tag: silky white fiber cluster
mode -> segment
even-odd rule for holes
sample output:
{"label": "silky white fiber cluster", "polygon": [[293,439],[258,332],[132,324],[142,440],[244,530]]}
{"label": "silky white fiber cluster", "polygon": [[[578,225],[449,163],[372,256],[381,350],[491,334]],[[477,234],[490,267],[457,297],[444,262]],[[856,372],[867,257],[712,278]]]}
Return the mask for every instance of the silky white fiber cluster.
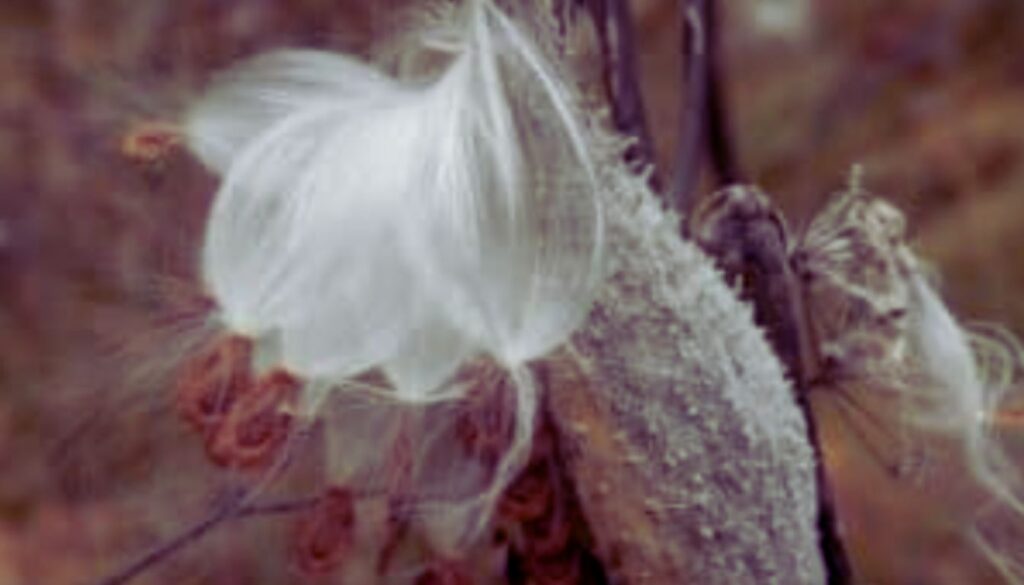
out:
{"label": "silky white fiber cluster", "polygon": [[411,53],[439,52],[437,39],[445,38],[449,62],[435,79],[397,79],[349,56],[304,50],[279,51],[257,57],[221,75],[187,115],[189,145],[205,164],[223,177],[208,224],[202,259],[204,280],[219,304],[222,320],[230,329],[257,339],[276,338],[282,365],[313,380],[342,380],[373,367],[382,367],[403,399],[417,401],[433,399],[460,362],[482,351],[511,366],[544,354],[567,337],[586,312],[599,275],[601,220],[588,148],[570,92],[525,33],[490,1],[474,0],[442,14],[427,32],[413,33],[402,49]]}
{"label": "silky white fiber cluster", "polygon": [[[918,359],[926,381],[930,383],[930,394],[919,393],[910,397],[913,404],[928,406],[919,412],[907,412],[904,418],[920,428],[939,432],[959,440],[967,468],[974,479],[988,493],[989,501],[974,512],[976,516],[968,533],[970,538],[1011,583],[1024,583],[1024,567],[1018,542],[987,536],[992,509],[1004,511],[994,516],[998,522],[1020,524],[1024,517],[1024,481],[1019,462],[1012,459],[995,432],[994,422],[1009,393],[1018,391],[1021,354],[1015,338],[991,328],[966,328],[960,325],[918,269],[911,283],[910,352]],[[1015,563],[1016,569],[1005,568]]]}
{"label": "silky white fiber cluster", "polygon": [[415,465],[402,490],[460,495],[433,518],[460,525],[447,536],[478,533],[498,496],[522,464],[532,439],[537,400],[534,381],[525,364],[565,341],[587,313],[600,278],[603,222],[587,132],[573,91],[526,25],[511,18],[490,0],[468,0],[460,5],[437,4],[423,25],[394,40],[402,73],[395,74],[348,56],[309,50],[282,50],[258,56],[223,73],[187,113],[186,131],[189,148],[222,179],[209,219],[202,256],[202,280],[218,304],[218,319],[228,330],[254,339],[263,366],[283,367],[303,378],[313,406],[331,393],[344,398],[367,388],[355,377],[376,368],[387,376],[392,404],[423,404],[421,414],[373,401],[339,401],[362,405],[356,412],[331,415],[335,420],[381,420],[365,433],[327,428],[328,442],[340,450],[332,470],[335,482],[356,481],[360,477],[390,477],[387,459],[395,441],[414,434],[412,457],[434,460],[436,452],[466,458],[447,442],[457,409],[433,408],[430,403],[463,395],[469,386],[452,378],[461,365],[483,354],[504,367],[515,390],[507,410],[516,420],[509,447],[473,491],[464,489],[472,461],[441,479],[431,466]]}
{"label": "silky white fiber cluster", "polygon": [[[997,327],[967,327],[956,320],[929,277],[926,265],[907,245],[904,214],[887,202],[867,195],[855,185],[813,221],[797,253],[805,269],[816,276],[808,288],[812,308],[816,308],[815,318],[826,322],[826,327],[819,328],[825,352],[838,361],[841,374],[872,388],[895,392],[901,403],[900,419],[910,431],[954,441],[971,476],[992,500],[990,504],[1011,510],[1016,518],[1024,518],[1024,477],[993,431],[998,412],[1020,380],[1022,353],[1017,340]],[[974,535],[982,550],[1001,565],[994,552],[1000,546]],[[818,314],[831,307],[831,316]]]}

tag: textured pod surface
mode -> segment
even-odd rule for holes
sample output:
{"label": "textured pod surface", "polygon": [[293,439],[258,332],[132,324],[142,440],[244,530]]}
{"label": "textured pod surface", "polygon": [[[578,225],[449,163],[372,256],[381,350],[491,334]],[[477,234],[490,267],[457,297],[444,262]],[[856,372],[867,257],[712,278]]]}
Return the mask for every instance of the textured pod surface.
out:
{"label": "textured pod surface", "polygon": [[679,238],[676,218],[664,212],[641,178],[628,176],[618,164],[606,166],[609,251],[611,277],[587,323],[573,338],[577,355],[567,355],[547,371],[552,407],[568,441],[572,471],[586,516],[593,528],[599,553],[617,580],[630,583],[785,584],[821,583],[825,580],[817,546],[813,459],[804,424],[778,362],[752,320],[750,310],[736,299],[705,255]]}

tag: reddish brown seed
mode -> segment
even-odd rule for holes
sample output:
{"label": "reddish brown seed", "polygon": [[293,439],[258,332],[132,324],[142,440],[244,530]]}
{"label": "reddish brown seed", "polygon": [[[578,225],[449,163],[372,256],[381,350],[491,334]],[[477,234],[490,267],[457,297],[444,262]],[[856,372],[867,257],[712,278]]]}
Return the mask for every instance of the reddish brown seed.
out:
{"label": "reddish brown seed", "polygon": [[226,336],[218,339],[185,364],[176,385],[176,401],[180,416],[206,438],[217,432],[228,412],[239,397],[247,393],[252,383],[251,369],[252,342],[246,338],[238,336]]}
{"label": "reddish brown seed", "polygon": [[273,462],[289,435],[294,416],[287,407],[293,403],[301,387],[301,381],[286,371],[277,369],[259,379],[248,392],[241,394],[230,407],[221,424],[207,442],[207,449],[211,459],[223,466],[239,469],[261,468]]}
{"label": "reddish brown seed", "polygon": [[1018,407],[1014,408],[1006,408],[998,410],[990,415],[989,420],[993,426],[1006,430],[1018,430],[1024,427],[1024,408]]}
{"label": "reddish brown seed", "polygon": [[579,552],[575,547],[565,547],[558,555],[547,557],[538,557],[530,558],[528,562],[528,571],[533,585],[576,585],[585,582],[581,580],[582,575]]}
{"label": "reddish brown seed", "polygon": [[553,503],[553,489],[550,476],[547,472],[545,462],[533,462],[503,493],[498,505],[498,512],[501,517],[517,523],[528,522],[536,520],[548,513]]}
{"label": "reddish brown seed", "polygon": [[532,522],[525,523],[524,527],[527,538],[525,547],[525,551],[529,557],[536,558],[558,556],[570,546],[573,536],[573,527],[571,521],[559,513],[553,513],[545,517]]}
{"label": "reddish brown seed", "polygon": [[410,507],[404,498],[392,496],[388,500],[388,514],[385,526],[386,533],[378,557],[376,569],[378,575],[382,576],[387,574],[391,562],[406,536],[411,523]]}
{"label": "reddish brown seed", "polygon": [[294,561],[298,569],[308,575],[322,575],[335,570],[352,550],[356,517],[353,497],[349,490],[339,487],[331,487],[321,498],[315,507],[299,521],[295,534],[293,552]]}
{"label": "reddish brown seed", "polygon": [[165,122],[147,121],[136,124],[123,137],[121,143],[121,153],[128,158],[142,162],[153,162],[165,157],[168,153],[182,142],[182,132],[177,126]]}
{"label": "reddish brown seed", "polygon": [[475,585],[469,574],[454,563],[450,562],[441,562],[421,573],[417,578],[413,585]]}
{"label": "reddish brown seed", "polygon": [[503,493],[498,506],[499,520],[521,536],[511,543],[511,551],[519,560],[526,582],[536,585],[575,585],[583,583],[605,582],[603,569],[587,563],[585,559],[589,555],[585,525],[572,492],[572,484],[561,469],[557,439],[549,420],[543,418],[536,430],[529,464]]}
{"label": "reddish brown seed", "polygon": [[455,434],[462,446],[466,456],[480,461],[489,466],[493,466],[507,450],[512,442],[514,430],[514,408],[509,404],[513,390],[505,372],[492,362],[480,360],[469,365],[460,372],[459,378],[471,384],[466,397],[460,407],[460,411],[455,422]]}

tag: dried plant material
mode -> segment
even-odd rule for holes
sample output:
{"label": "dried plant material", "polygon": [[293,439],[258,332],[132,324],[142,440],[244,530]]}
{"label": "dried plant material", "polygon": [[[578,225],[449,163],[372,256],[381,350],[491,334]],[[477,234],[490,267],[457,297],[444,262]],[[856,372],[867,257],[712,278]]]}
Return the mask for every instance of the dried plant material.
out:
{"label": "dried plant material", "polygon": [[[574,92],[532,38],[534,21],[514,22],[492,2],[472,0],[455,7],[440,4],[426,27],[398,45],[408,58],[395,76],[343,56],[306,52],[276,52],[226,74],[192,109],[186,123],[190,148],[223,179],[207,229],[202,268],[203,283],[217,304],[212,316],[221,339],[242,339],[252,347],[235,353],[219,342],[185,367],[183,399],[201,420],[212,455],[233,469],[260,468],[268,461],[289,462],[280,445],[299,416],[316,416],[324,439],[326,480],[354,497],[353,511],[328,514],[344,527],[352,516],[352,553],[343,553],[347,539],[313,526],[301,540],[309,568],[359,582],[422,579],[462,580],[472,563],[467,553],[491,527],[494,509],[519,523],[514,540],[537,582],[560,583],[589,578],[584,562],[590,547],[571,520],[564,477],[513,485],[534,442],[540,383],[529,363],[543,358],[579,330],[573,342],[590,377],[580,396],[619,441],[602,451],[576,437],[567,441],[582,515],[594,519],[594,551],[629,583],[681,581],[818,583],[821,573],[813,543],[813,491],[807,447],[780,368],[752,321],[703,256],[677,236],[675,218],[661,211],[643,176],[632,173],[621,158],[626,145],[578,114]],[[610,268],[602,264],[605,206],[615,210],[616,255]],[[264,484],[231,499],[209,523],[243,512]],[[591,302],[608,269],[613,275],[595,310]],[[638,526],[636,542],[621,527]]]}
{"label": "dried plant material", "polygon": [[225,467],[242,469],[265,468],[278,459],[285,444],[292,432],[295,403],[301,390],[301,382],[290,373],[280,370],[274,370],[260,377],[249,390],[231,404],[222,423],[208,441],[207,450],[212,460]]}
{"label": "dried plant material", "polygon": [[511,398],[515,391],[510,376],[494,363],[484,360],[475,360],[459,372],[457,380],[469,388],[465,391],[465,403],[459,410],[454,422],[456,439],[463,449],[463,456],[489,467],[496,466],[513,441],[515,430],[515,418],[511,415],[513,404]]}
{"label": "dried plant material", "polygon": [[477,359],[460,369],[455,378],[466,398],[424,405],[403,403],[377,393],[370,394],[345,389],[325,400],[320,416],[326,441],[326,471],[331,482],[349,486],[361,492],[385,494],[405,505],[403,515],[430,543],[430,547],[451,556],[459,554],[487,525],[500,490],[492,494],[495,485],[504,486],[518,471],[519,464],[510,468],[508,454],[518,440],[529,446],[530,440],[519,437],[523,425],[517,396],[520,386],[514,384],[511,374],[492,360]]}
{"label": "dried plant material", "polygon": [[[207,511],[221,481],[241,478],[205,466],[198,436],[174,417],[162,371],[180,364],[187,344],[154,340],[151,313],[167,309],[167,290],[152,290],[153,273],[192,279],[197,238],[211,192],[209,178],[182,156],[135,165],[118,150],[124,118],[168,119],[183,93],[239,52],[299,43],[346,48],[377,36],[394,5],[431,3],[387,0],[294,3],[283,0],[230,3],[3,3],[8,25],[3,41],[5,133],[0,239],[3,402],[12,423],[4,429],[3,496],[5,565],[0,583],[78,583]],[[740,138],[750,171],[775,186],[785,208],[801,214],[854,150],[880,164],[877,183],[906,203],[909,194],[928,253],[943,265],[942,297],[968,313],[994,315],[1020,329],[1020,206],[1022,104],[1017,83],[1020,6],[1005,2],[954,0],[948,7],[917,1],[909,12],[886,2],[818,2],[812,15],[827,42],[811,51],[780,51],[780,44],[740,33],[730,51],[730,77],[739,84]],[[893,527],[878,535],[878,518],[858,515],[868,529],[867,547],[858,552],[865,578],[873,582],[986,582],[997,577],[980,573],[963,548],[937,538],[933,527],[949,521],[943,509],[931,509],[925,522],[892,513]],[[290,583],[298,578],[282,562],[280,545],[261,528],[278,529],[282,517],[241,521],[140,582]],[[638,38],[650,102],[663,147],[673,143],[676,75],[666,75],[678,56],[676,1],[629,2],[647,15]],[[887,499],[890,486],[874,470],[858,466],[850,489],[870,499]],[[1000,408],[990,429],[1019,448],[1021,435],[1012,410]],[[750,8],[743,2],[730,6],[726,29],[740,24]],[[373,583],[370,571],[330,579],[350,583]],[[111,330],[132,344],[110,355]],[[440,69],[449,59],[439,50],[431,60]],[[388,583],[410,583],[416,574],[406,573]],[[586,74],[601,74],[592,61]]]}
{"label": "dried plant material", "polygon": [[146,121],[137,124],[128,130],[121,140],[121,151],[123,155],[130,159],[145,163],[153,163],[165,158],[171,151],[181,145],[183,139],[181,129],[171,123],[152,121]]}
{"label": "dried plant material", "polygon": [[[763,194],[742,185],[719,192],[698,212],[696,236],[756,307],[758,318],[786,361],[814,398],[837,400],[849,422],[869,420],[892,444],[868,446],[884,464],[892,452],[901,459],[892,469],[904,474],[912,457],[940,457],[944,463],[960,464],[987,495],[1018,512],[1022,509],[1020,474],[988,427],[1018,376],[1024,355],[1014,338],[992,328],[963,328],[945,306],[906,240],[904,215],[887,201],[867,195],[860,186],[859,171],[855,170],[850,187],[816,216],[800,239],[789,242],[782,217]],[[949,502],[967,525],[978,504]],[[765,239],[762,229],[771,230],[773,237]],[[995,549],[986,543],[986,555]],[[863,430],[865,443],[871,433]]]}
{"label": "dried plant material", "polygon": [[[503,493],[498,505],[495,532],[507,542],[506,571],[512,583],[526,582],[541,585],[564,585],[580,583],[609,583],[608,575],[594,548],[591,527],[580,506],[576,486],[564,447],[566,442],[553,418],[550,402],[546,399],[541,410],[541,418],[535,434],[530,460],[523,470]],[[540,376],[545,382],[544,394],[549,400],[554,392],[546,383],[553,381],[545,372],[556,360],[547,360],[540,367]]]}
{"label": "dried plant material", "polygon": [[356,518],[353,496],[349,491],[341,488],[331,488],[321,497],[317,503],[300,521],[295,530],[293,555],[294,561],[299,569],[307,575],[318,575],[332,572],[352,551],[354,535],[353,528]]}
{"label": "dried plant material", "polygon": [[251,373],[252,345],[250,340],[236,335],[218,339],[192,357],[181,369],[176,389],[176,398],[180,416],[205,437],[213,436],[221,426],[226,415],[240,396],[248,392],[253,382]]}
{"label": "dried plant material", "polygon": [[597,554],[615,578],[630,583],[821,583],[824,579],[815,525],[816,505],[813,462],[805,428],[780,365],[750,315],[721,278],[709,258],[678,236],[678,220],[664,211],[641,177],[622,171],[623,165],[607,164],[602,178],[607,184],[608,237],[612,275],[586,325],[572,338],[576,354],[569,363],[552,366],[544,385],[552,390],[551,408],[566,444],[567,458],[585,516],[592,527]]}
{"label": "dried plant material", "polygon": [[874,369],[884,367],[890,371],[903,360],[907,349],[908,313],[911,302],[911,280],[918,269],[905,240],[905,221],[901,212],[884,200],[869,197],[853,185],[850,191],[840,196],[815,218],[805,233],[793,246],[793,267],[803,284],[812,323],[823,357],[836,372],[841,368],[847,375],[865,377]]}
{"label": "dried plant material", "polygon": [[[891,412],[879,414],[879,419],[891,422],[893,432],[926,452],[940,453],[951,440],[957,448],[953,460],[962,465],[980,488],[1019,518],[1024,518],[1024,485],[1019,467],[1011,461],[990,427],[1008,393],[1019,381],[1023,355],[1012,337],[993,335],[992,329],[963,327],[951,313],[931,283],[924,265],[906,243],[904,216],[895,207],[864,192],[856,182],[815,219],[794,253],[794,265],[804,281],[811,317],[824,361],[821,381],[832,390],[849,394],[849,400],[880,400],[896,404]],[[987,542],[981,549],[989,556],[996,545]],[[970,525],[971,509],[962,515]],[[870,393],[861,399],[856,393]]]}
{"label": "dried plant material", "polygon": [[735,185],[716,192],[699,205],[690,221],[694,241],[714,259],[729,284],[738,290],[739,296],[753,306],[755,321],[764,329],[769,341],[781,360],[797,392],[804,392],[811,371],[810,356],[802,327],[803,311],[799,286],[790,262],[789,232],[783,215],[773,207],[768,196],[753,185]]}

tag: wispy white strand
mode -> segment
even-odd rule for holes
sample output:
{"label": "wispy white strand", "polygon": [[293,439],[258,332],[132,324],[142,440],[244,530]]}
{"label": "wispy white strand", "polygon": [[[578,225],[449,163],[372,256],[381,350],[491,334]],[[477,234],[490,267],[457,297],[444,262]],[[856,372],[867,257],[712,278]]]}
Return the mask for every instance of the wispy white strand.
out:
{"label": "wispy white strand", "polygon": [[1024,564],[1007,554],[1005,550],[1001,550],[993,545],[992,541],[981,533],[978,529],[974,528],[968,532],[967,536],[970,543],[990,562],[1007,584],[1018,585],[1024,583]]}
{"label": "wispy white strand", "polygon": [[480,497],[484,513],[475,518],[469,528],[466,537],[470,539],[484,529],[489,521],[490,512],[494,507],[504,488],[510,484],[518,472],[527,461],[534,433],[536,416],[538,408],[538,390],[533,376],[529,369],[523,366],[510,369],[509,374],[515,388],[516,424],[510,447],[494,471],[495,477],[488,489]]}
{"label": "wispy white strand", "polygon": [[[464,462],[454,462],[450,447],[437,449],[442,457],[453,462],[449,464],[447,478],[438,478],[438,472],[424,473],[418,478],[423,493],[428,494],[442,489],[446,497],[428,501],[420,507],[419,514],[434,547],[444,554],[456,555],[479,538],[490,524],[496,506],[505,489],[514,479],[528,459],[532,445],[538,404],[538,389],[532,373],[527,367],[519,367],[507,371],[515,390],[513,400],[515,423],[510,443],[495,468],[486,470],[487,480],[473,475],[473,469]],[[443,420],[443,416],[430,419],[431,428]],[[466,492],[465,485],[475,486]],[[428,465],[437,462],[427,461]]]}
{"label": "wispy white strand", "polygon": [[991,424],[1012,381],[1013,372],[1018,366],[1013,355],[1001,360],[985,359],[997,343],[981,332],[972,333],[959,324],[919,270],[911,279],[912,303],[909,318],[909,332],[911,352],[926,375],[929,395],[922,411],[907,413],[907,419],[920,428],[936,431],[958,438],[968,467],[978,484],[1024,519],[1024,489],[1019,470],[1006,455],[996,439],[990,435]]}

